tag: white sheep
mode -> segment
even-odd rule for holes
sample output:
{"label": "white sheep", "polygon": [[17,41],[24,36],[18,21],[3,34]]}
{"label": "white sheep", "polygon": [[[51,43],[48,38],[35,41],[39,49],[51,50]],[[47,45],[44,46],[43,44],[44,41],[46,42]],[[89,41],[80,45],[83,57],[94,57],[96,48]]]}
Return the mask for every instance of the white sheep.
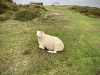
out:
{"label": "white sheep", "polygon": [[46,52],[53,53],[57,53],[57,51],[62,51],[64,49],[64,45],[62,41],[58,38],[54,36],[49,36],[51,35],[46,34],[42,31],[37,31],[37,34],[36,34],[38,38],[39,48],[45,49],[46,47],[49,51]]}

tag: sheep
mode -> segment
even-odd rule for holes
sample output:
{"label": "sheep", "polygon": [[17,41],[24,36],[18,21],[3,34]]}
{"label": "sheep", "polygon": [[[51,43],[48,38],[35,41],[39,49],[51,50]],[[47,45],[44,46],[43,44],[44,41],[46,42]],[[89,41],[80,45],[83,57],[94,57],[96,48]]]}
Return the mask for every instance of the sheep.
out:
{"label": "sheep", "polygon": [[53,53],[57,53],[57,51],[62,51],[64,49],[64,45],[62,41],[57,37],[46,34],[42,31],[37,31],[36,36],[37,34],[39,46],[39,48],[45,49],[46,48],[49,50],[46,52]]}

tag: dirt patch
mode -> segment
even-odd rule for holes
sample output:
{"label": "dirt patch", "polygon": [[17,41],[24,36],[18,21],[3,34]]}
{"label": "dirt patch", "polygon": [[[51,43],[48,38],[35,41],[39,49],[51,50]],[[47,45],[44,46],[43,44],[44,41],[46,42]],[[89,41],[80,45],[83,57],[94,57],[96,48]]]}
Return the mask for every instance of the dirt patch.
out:
{"label": "dirt patch", "polygon": [[96,75],[100,75],[100,72],[99,72],[97,73],[96,74]]}

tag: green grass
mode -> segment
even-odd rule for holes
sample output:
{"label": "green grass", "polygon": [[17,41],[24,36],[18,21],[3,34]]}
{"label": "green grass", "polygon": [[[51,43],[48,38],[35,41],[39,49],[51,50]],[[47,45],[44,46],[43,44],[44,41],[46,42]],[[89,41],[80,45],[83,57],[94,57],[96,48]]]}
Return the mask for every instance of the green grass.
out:
{"label": "green grass", "polygon": [[[90,18],[79,13],[78,13],[68,10],[68,6],[46,6],[47,12],[37,19],[30,21],[26,22],[22,22],[14,20],[9,20],[1,22],[0,23],[0,75],[95,75],[99,73],[100,71],[100,19],[96,18]],[[51,35],[59,37],[64,43],[65,46],[64,51],[60,52],[56,53],[58,54],[53,54],[47,53],[47,50],[43,50],[39,48],[38,47],[38,43],[36,35],[36,30],[42,30],[46,33]],[[59,13],[63,14],[61,15],[55,15],[53,14],[54,12]],[[47,17],[43,16],[48,13]]]}

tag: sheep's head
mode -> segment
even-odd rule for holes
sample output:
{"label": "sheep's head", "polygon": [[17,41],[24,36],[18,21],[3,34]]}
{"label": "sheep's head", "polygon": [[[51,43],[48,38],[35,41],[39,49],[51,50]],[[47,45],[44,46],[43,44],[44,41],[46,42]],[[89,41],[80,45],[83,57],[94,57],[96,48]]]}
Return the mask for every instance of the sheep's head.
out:
{"label": "sheep's head", "polygon": [[37,37],[40,37],[38,38],[42,37],[43,33],[43,31],[37,31],[37,34],[36,32]]}

